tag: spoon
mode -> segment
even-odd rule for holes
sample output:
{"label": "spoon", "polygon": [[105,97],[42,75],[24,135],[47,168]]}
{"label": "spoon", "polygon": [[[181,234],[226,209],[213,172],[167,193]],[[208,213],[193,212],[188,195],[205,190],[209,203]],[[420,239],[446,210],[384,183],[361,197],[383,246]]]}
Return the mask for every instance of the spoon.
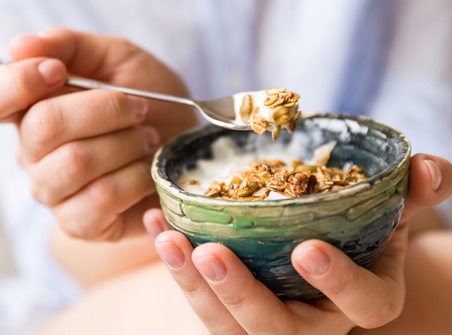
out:
{"label": "spoon", "polygon": [[[79,88],[88,89],[103,89],[120,92],[131,95],[168,102],[187,105],[196,108],[206,120],[215,125],[225,128],[235,130],[252,130],[249,124],[243,123],[237,115],[239,115],[238,111],[236,112],[238,99],[243,99],[243,94],[235,94],[231,96],[213,100],[205,101],[188,99],[165,94],[117,86],[94,80],[72,76],[68,76],[66,80],[66,85]],[[0,64],[8,64],[12,62],[0,58]]]}
{"label": "spoon", "polygon": [[105,89],[120,92],[131,95],[173,103],[177,103],[187,105],[196,108],[206,120],[215,125],[225,128],[235,130],[251,130],[251,126],[242,122],[237,116],[238,114],[235,101],[239,99],[243,99],[243,94],[238,93],[231,96],[207,101],[194,100],[170,95],[118,86],[112,85],[99,81],[71,76],[67,76],[66,85],[79,88],[88,89]]}
{"label": "spoon", "polygon": [[[203,101],[179,97],[171,95],[117,86],[94,80],[69,75],[66,79],[66,85],[79,88],[88,89],[104,89],[146,98],[191,106],[198,110],[205,119],[211,123],[217,126],[233,130],[247,131],[252,130],[260,134],[267,130],[272,131],[272,137],[276,140],[282,127],[286,128],[292,133],[297,119],[300,113],[297,109],[298,94],[281,89],[272,89],[263,91],[243,92],[234,94],[230,96],[212,100]],[[249,121],[250,113],[255,110],[253,99],[264,103],[263,112],[259,112],[261,119],[252,123],[244,121]],[[8,64],[9,62],[0,59],[0,64]],[[246,114],[242,114],[242,109],[244,105]],[[271,120],[270,118],[275,119],[270,122],[261,120]],[[276,121],[275,116],[280,120]]]}

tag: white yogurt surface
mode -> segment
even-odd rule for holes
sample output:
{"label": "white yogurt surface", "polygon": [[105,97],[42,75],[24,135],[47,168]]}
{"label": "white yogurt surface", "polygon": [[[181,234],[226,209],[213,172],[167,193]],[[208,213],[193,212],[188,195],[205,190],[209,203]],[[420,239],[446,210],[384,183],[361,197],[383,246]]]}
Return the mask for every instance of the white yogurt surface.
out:
{"label": "white yogurt surface", "polygon": [[[254,160],[273,159],[278,159],[283,161],[290,167],[293,160],[305,157],[309,157],[306,151],[307,145],[303,145],[307,139],[305,134],[301,133],[294,133],[292,141],[288,144],[281,141],[273,141],[267,137],[258,137],[258,150],[252,153],[244,152],[231,138],[225,137],[218,138],[212,145],[213,159],[199,159],[197,162],[197,167],[183,172],[178,181],[178,186],[188,192],[198,194],[204,194],[209,187],[212,181],[217,180],[229,183],[233,176],[246,169],[251,169]],[[200,182],[193,185],[186,182],[193,180]],[[281,195],[270,195],[270,199],[275,199]],[[305,163],[310,164],[314,162],[304,159]]]}

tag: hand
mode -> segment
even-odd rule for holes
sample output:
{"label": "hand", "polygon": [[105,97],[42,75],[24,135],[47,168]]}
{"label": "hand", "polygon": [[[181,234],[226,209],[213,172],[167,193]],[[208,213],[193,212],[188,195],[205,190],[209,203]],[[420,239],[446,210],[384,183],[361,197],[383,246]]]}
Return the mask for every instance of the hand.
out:
{"label": "hand", "polygon": [[[201,245],[194,250],[187,239],[181,234],[174,231],[163,232],[156,237],[156,248],[193,308],[208,328],[212,334],[329,334],[347,334],[353,327],[377,328],[397,318],[402,311],[405,297],[404,261],[407,248],[408,220],[423,208],[437,205],[452,195],[452,164],[444,159],[427,155],[417,155],[412,158],[410,171],[411,177],[404,216],[390,242],[369,270],[359,267],[341,252],[325,242],[314,240],[306,241],[297,246],[292,253],[292,262],[295,268],[305,279],[324,293],[329,299],[314,300],[310,304],[294,301],[281,301],[252,276],[241,261],[227,247],[212,243]],[[162,212],[154,209],[145,213],[144,220],[152,236],[167,228]]]}
{"label": "hand", "polygon": [[115,84],[183,96],[189,94],[178,77],[154,57],[128,42],[116,37],[89,34],[60,29],[50,29],[40,36],[19,36],[10,43],[10,53],[14,63],[0,66],[0,86],[5,98],[0,101],[0,117],[3,121],[14,120],[18,127],[20,142],[18,153],[19,160],[29,174],[32,192],[37,199],[51,208],[62,228],[71,236],[91,240],[117,240],[124,236],[144,232],[141,219],[145,209],[158,204],[154,186],[149,172],[152,156],[159,143],[196,124],[198,120],[195,114],[180,107],[102,90],[77,91],[63,86],[67,73]]}

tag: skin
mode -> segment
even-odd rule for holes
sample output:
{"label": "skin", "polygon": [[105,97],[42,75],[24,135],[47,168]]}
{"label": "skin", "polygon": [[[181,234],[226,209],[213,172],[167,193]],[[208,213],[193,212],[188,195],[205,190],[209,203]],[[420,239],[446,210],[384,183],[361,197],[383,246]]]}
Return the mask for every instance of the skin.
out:
{"label": "skin", "polygon": [[[149,172],[149,164],[155,151],[160,144],[184,130],[198,124],[198,117],[193,111],[174,105],[132,97],[119,93],[102,90],[76,91],[63,86],[67,73],[120,85],[183,96],[187,96],[188,92],[181,80],[169,69],[154,57],[119,37],[95,35],[54,28],[38,36],[19,36],[10,42],[10,54],[14,63],[0,66],[0,84],[5,96],[0,102],[0,121],[16,123],[19,135],[18,159],[30,176],[31,190],[35,198],[51,209],[64,232],[70,236],[84,240],[113,241],[144,233],[141,218],[145,209],[158,206],[155,188]],[[167,113],[171,115],[171,123],[163,116]]]}
{"label": "skin", "polygon": [[[173,231],[165,231],[167,224],[160,210],[152,209],[145,213],[144,221],[152,236],[156,235],[156,248],[167,262],[168,272],[162,263],[155,259],[147,264],[107,280],[91,288],[80,302],[60,313],[41,328],[39,334],[54,334],[69,330],[75,334],[120,334],[124,333],[145,334],[151,333],[168,334],[182,333],[187,334],[354,334],[394,334],[447,335],[452,326],[450,317],[452,302],[452,262],[449,256],[452,252],[452,233],[438,228],[429,229],[425,224],[422,230],[408,237],[409,226],[418,213],[424,214],[429,209],[417,204],[422,203],[433,205],[442,201],[452,193],[452,164],[442,159],[428,155],[415,155],[411,169],[412,178],[407,199],[407,210],[403,220],[383,254],[369,271],[359,268],[332,247],[319,241],[308,241],[301,244],[294,250],[292,257],[294,265],[312,284],[325,292],[331,300],[325,299],[308,304],[292,301],[282,302],[255,280],[245,267],[228,249],[216,244],[202,245],[194,250],[183,236]],[[307,273],[303,265],[319,260],[313,250],[321,251],[331,259],[330,267],[321,275]],[[442,174],[440,187],[433,191],[432,176],[424,164],[425,159],[436,161]],[[223,271],[211,272],[212,264],[220,262],[224,266]],[[418,185],[415,180],[424,180],[424,185]],[[149,246],[141,251],[150,251],[153,247]]]}
{"label": "skin", "polygon": [[[447,199],[452,193],[452,164],[444,159],[428,155],[415,155],[411,161],[409,191],[402,221],[385,250],[368,271],[357,266],[338,250],[326,243],[316,240],[306,241],[297,246],[292,253],[292,262],[296,270],[308,281],[329,297],[309,304],[292,301],[280,301],[258,282],[234,254],[222,245],[209,243],[193,249],[188,240],[179,233],[172,231],[161,232],[156,238],[156,248],[169,270],[184,292],[190,304],[207,326],[211,334],[426,334],[447,334],[452,326],[449,316],[452,311],[451,279],[452,275],[450,258],[452,235],[449,231],[437,229],[427,233],[428,222],[408,239],[409,223],[421,212],[424,216],[427,209]],[[150,209],[145,217],[145,225],[150,226],[160,226],[163,231],[166,224],[162,212]],[[434,228],[438,222],[431,222]]]}
{"label": "skin", "polygon": [[[369,271],[358,267],[332,246],[317,240],[303,242],[293,251],[292,261],[298,272],[330,298],[308,304],[292,301],[281,301],[256,280],[230,250],[218,244],[206,244],[194,249],[182,235],[172,231],[164,231],[167,227],[162,213],[157,207],[155,190],[148,171],[150,158],[158,145],[184,129],[197,123],[196,116],[178,108],[101,90],[77,91],[64,87],[64,77],[69,73],[117,84],[179,95],[188,95],[180,80],[158,60],[120,38],[87,34],[60,29],[50,29],[42,36],[22,36],[13,40],[10,49],[13,64],[0,66],[0,85],[6,93],[0,103],[0,121],[16,123],[20,139],[17,157],[29,175],[34,196],[52,209],[59,224],[52,238],[52,248],[59,261],[88,289],[85,297],[77,304],[59,314],[40,329],[41,334],[67,333],[68,329],[75,334],[171,333],[183,333],[240,334],[393,334],[408,333],[442,334],[451,327],[449,319],[452,296],[443,293],[439,302],[430,297],[451,290],[450,233],[443,231],[430,235],[427,231],[432,224],[438,227],[430,208],[446,199],[452,194],[452,167],[449,161],[429,155],[417,155],[412,158],[410,188],[403,220],[385,251]],[[418,220],[417,232],[409,239],[408,228],[421,213],[430,221]],[[155,244],[143,237],[142,217],[150,235],[156,237]],[[161,113],[171,109],[175,121],[167,122]],[[430,314],[419,312],[419,306],[428,306]],[[159,261],[156,251],[162,257],[169,271]],[[182,291],[170,279],[170,274]]]}

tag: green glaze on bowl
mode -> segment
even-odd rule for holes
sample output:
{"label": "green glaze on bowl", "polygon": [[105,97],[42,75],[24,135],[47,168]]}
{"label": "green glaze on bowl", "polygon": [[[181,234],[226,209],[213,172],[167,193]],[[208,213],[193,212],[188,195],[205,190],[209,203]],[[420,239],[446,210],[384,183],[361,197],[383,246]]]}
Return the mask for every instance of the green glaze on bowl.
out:
{"label": "green glaze on bowl", "polygon": [[[156,183],[163,210],[168,221],[173,228],[185,234],[194,246],[207,242],[217,242],[226,245],[240,257],[256,277],[282,299],[296,299],[303,300],[321,296],[320,292],[304,281],[291,265],[290,254],[296,245],[307,239],[320,239],[330,243],[343,251],[359,265],[367,267],[382,251],[399,221],[404,207],[404,199],[407,189],[410,145],[405,136],[396,130],[367,118],[333,114],[321,114],[300,120],[295,131],[302,135],[299,145],[305,148],[303,157],[293,157],[304,161],[316,146],[333,140],[337,141],[328,165],[340,167],[351,162],[361,167],[369,178],[364,181],[340,190],[319,194],[314,194],[292,199],[245,202],[215,199],[186,192],[177,186],[176,182],[183,170],[195,167],[197,160],[212,157],[210,145],[214,140],[222,136],[230,136],[245,150],[253,150],[266,135],[260,135],[250,132],[236,132],[211,126],[205,126],[188,132],[166,144],[157,154],[152,165],[152,175]],[[283,132],[278,140],[288,144],[295,137]],[[267,141],[265,145],[272,145]]]}

